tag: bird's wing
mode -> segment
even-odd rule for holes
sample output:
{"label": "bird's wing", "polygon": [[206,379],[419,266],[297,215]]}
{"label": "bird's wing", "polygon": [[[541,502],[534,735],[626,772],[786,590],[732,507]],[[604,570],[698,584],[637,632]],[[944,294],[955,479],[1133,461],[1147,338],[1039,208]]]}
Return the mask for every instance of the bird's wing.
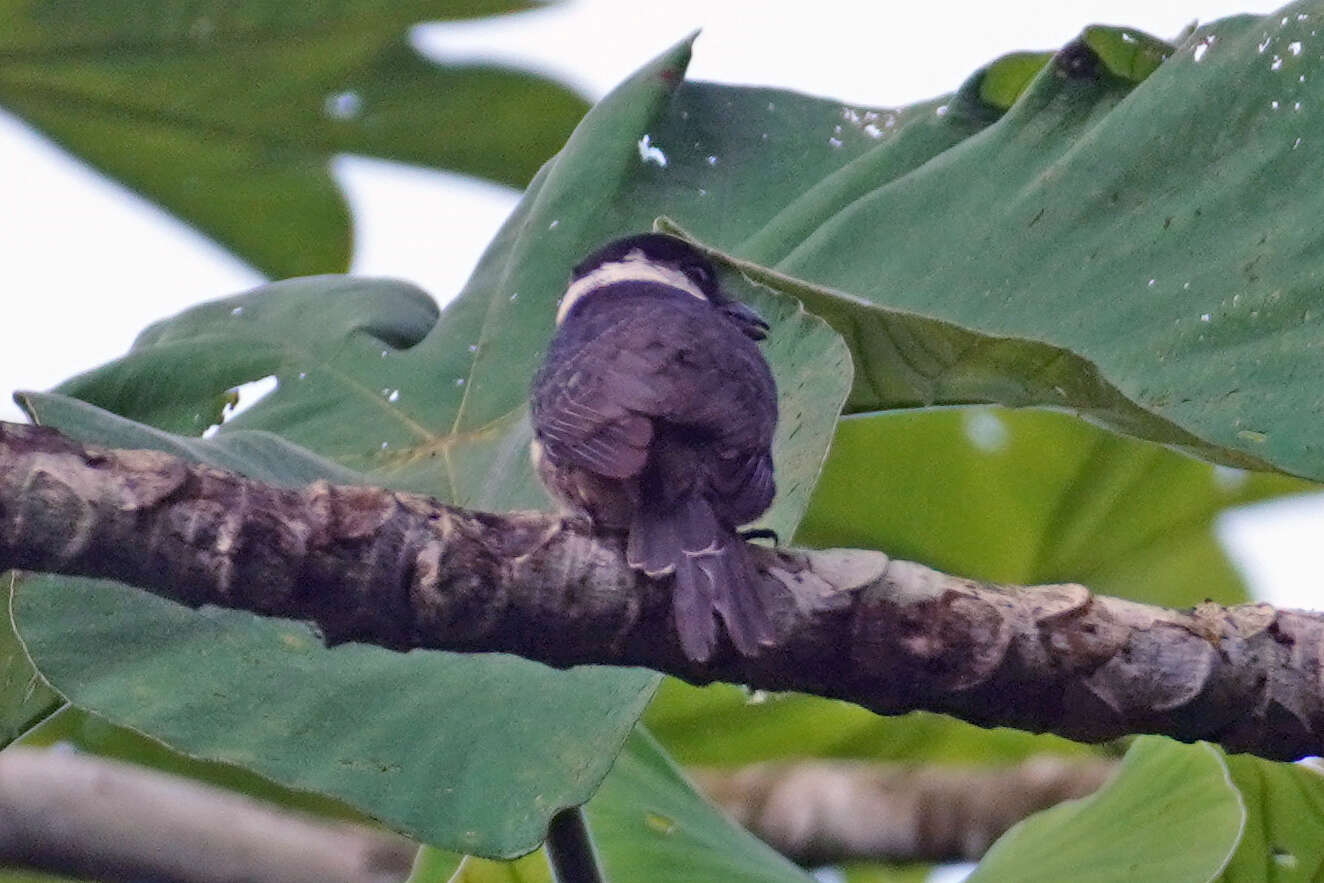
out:
{"label": "bird's wing", "polygon": [[534,385],[534,421],[542,443],[553,458],[614,479],[635,476],[645,467],[656,432],[682,432],[716,453],[703,461],[708,484],[722,497],[771,499],[771,463],[766,456],[776,419],[775,386],[756,344],[705,304],[687,297],[676,301],[615,297],[578,317],[575,329],[562,328]]}
{"label": "bird's wing", "polygon": [[621,479],[636,475],[644,466],[654,429],[649,414],[663,393],[659,390],[658,365],[635,354],[634,346],[643,335],[641,317],[613,309],[613,321],[604,323],[592,313],[573,328],[565,328],[553,339],[552,349],[535,381],[532,402],[534,426],[547,454],[555,462],[569,464],[606,477]]}

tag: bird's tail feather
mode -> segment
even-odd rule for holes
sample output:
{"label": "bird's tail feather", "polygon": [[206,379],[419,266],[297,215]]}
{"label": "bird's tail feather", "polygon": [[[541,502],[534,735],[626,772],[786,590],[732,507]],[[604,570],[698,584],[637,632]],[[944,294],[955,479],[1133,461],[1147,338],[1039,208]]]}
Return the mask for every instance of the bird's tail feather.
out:
{"label": "bird's tail feather", "polygon": [[760,577],[751,560],[744,541],[731,526],[723,524],[707,500],[698,495],[688,495],[667,508],[645,504],[637,508],[629,530],[627,557],[631,566],[655,577],[674,573],[673,594],[674,618],[684,652],[690,658],[700,662],[709,659],[716,641],[715,615],[720,617],[733,644],[742,655],[750,656],[775,639],[774,630],[760,590]]}

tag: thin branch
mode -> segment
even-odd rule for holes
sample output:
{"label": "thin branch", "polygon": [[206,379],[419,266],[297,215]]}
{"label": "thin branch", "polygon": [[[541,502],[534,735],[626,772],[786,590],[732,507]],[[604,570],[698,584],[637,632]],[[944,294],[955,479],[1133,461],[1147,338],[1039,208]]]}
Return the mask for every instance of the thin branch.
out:
{"label": "thin branch", "polygon": [[238,880],[261,880],[273,883],[397,883],[408,875],[417,846],[397,836],[355,825],[314,820],[220,789],[128,764],[70,752],[10,747],[0,754],[0,866],[20,867],[105,881],[159,881],[163,883],[225,883]]}
{"label": "thin branch", "polygon": [[1085,796],[1098,788],[1117,766],[1114,761],[1043,756],[1004,768],[885,764],[857,761],[813,761],[758,764],[734,770],[690,769],[689,776],[728,814],[775,849],[799,863],[811,867],[852,861],[927,862],[976,861],[1003,832],[1025,817],[1067,799]]}
{"label": "thin branch", "polygon": [[722,680],[774,691],[793,690],[847,700],[887,715],[925,708],[988,726],[1008,726],[1096,743],[1130,733],[1162,733],[1186,741],[1203,739],[1277,760],[1324,753],[1324,616],[1257,604],[1226,607],[1208,603],[1183,612],[1091,594],[1083,585],[1001,586],[957,578],[875,552],[848,550],[813,552],[751,548],[770,588],[777,641],[755,658],[742,657],[724,643],[707,664],[686,659],[671,624],[667,582],[645,579],[626,566],[621,541],[542,513],[487,514],[450,507],[417,495],[317,483],[296,490],[276,488],[155,452],[88,449],[47,429],[0,423],[0,567],[113,578],[189,605],[212,604],[316,622],[330,644],[355,640],[398,650],[414,648],[510,652],[560,668],[584,663],[643,666],[697,683]]}

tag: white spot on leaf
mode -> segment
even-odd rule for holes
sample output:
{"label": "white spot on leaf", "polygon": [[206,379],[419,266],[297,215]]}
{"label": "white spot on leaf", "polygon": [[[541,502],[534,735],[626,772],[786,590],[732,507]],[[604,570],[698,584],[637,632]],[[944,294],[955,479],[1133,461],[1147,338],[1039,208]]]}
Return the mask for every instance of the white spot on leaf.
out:
{"label": "white spot on leaf", "polygon": [[652,145],[650,135],[644,134],[638,143],[639,153],[641,160],[644,164],[653,163],[662,168],[666,168],[668,161],[666,155],[660,148]]}

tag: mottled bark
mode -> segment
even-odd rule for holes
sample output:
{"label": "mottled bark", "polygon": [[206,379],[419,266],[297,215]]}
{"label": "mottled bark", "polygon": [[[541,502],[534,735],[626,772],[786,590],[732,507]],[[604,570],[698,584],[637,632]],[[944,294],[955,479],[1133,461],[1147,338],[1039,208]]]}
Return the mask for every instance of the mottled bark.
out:
{"label": "mottled bark", "polygon": [[689,776],[734,819],[787,857],[809,867],[853,861],[977,861],[998,837],[1021,819],[1068,799],[1085,796],[1099,787],[1116,767],[1115,761],[1041,756],[1005,768],[886,764],[857,761],[813,761],[758,764],[734,770],[692,769]]}
{"label": "mottled bark", "polygon": [[330,642],[359,641],[387,647],[510,652],[554,666],[601,664],[646,666],[699,684],[720,679],[766,690],[793,690],[844,699],[888,715],[926,708],[977,723],[1051,732],[1082,741],[1104,741],[1129,733],[1159,733],[1283,760],[1324,752],[1324,695],[1319,678],[1324,616],[1257,604],[1172,610],[1092,594],[1083,585],[1004,586],[961,579],[870,551],[753,550],[773,598],[777,643],[756,657],[741,657],[724,642],[707,664],[685,659],[670,621],[667,583],[642,577],[625,566],[620,540],[543,513],[486,514],[448,507],[418,495],[320,483],[290,491],[154,452],[87,449],[47,429],[0,424],[0,567],[114,578],[189,605],[212,604],[314,621]]}

